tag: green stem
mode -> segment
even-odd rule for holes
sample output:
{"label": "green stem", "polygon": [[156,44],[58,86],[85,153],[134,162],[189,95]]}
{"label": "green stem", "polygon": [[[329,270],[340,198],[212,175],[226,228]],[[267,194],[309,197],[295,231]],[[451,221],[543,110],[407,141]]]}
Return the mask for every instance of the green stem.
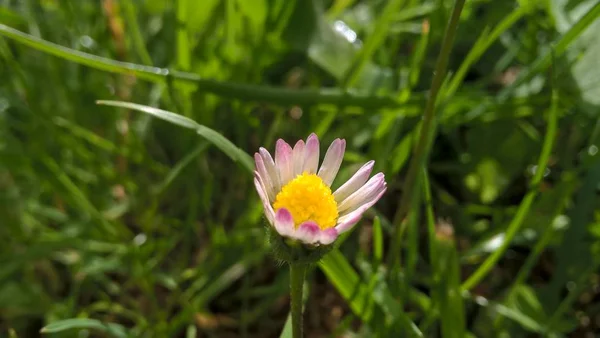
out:
{"label": "green stem", "polygon": [[303,286],[306,269],[306,264],[290,264],[290,286],[291,304],[292,326],[293,338],[302,338],[303,318],[302,306],[303,290]]}
{"label": "green stem", "polygon": [[419,174],[426,160],[431,145],[430,141],[436,133],[435,112],[436,100],[442,84],[445,77],[448,63],[460,17],[465,0],[456,0],[453,11],[447,26],[443,40],[440,53],[437,60],[429,97],[426,104],[418,142],[416,146],[414,154],[411,160],[403,189],[402,197],[399,203],[393,222],[395,232],[391,238],[391,259],[395,263],[400,254],[401,241],[406,228],[407,223],[402,221],[406,216],[413,197],[413,193],[419,182]]}

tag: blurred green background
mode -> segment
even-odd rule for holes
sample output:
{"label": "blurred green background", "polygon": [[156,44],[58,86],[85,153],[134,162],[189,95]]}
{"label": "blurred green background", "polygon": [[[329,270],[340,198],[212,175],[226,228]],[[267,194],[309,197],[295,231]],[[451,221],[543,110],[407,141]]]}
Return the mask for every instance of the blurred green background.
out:
{"label": "blurred green background", "polygon": [[[394,221],[444,33],[454,0],[200,0],[64,0],[0,0],[0,337],[289,337],[284,328],[289,310],[288,269],[272,259],[265,239],[263,211],[253,186],[248,159],[261,145],[272,151],[277,137],[292,143],[314,131],[322,138],[322,148],[336,137],[346,138],[348,146],[338,185],[368,159],[376,160],[376,170],[387,174],[388,192],[346,239],[307,275],[306,337],[596,337],[600,332],[600,211],[597,197],[600,178],[600,3],[595,0],[469,0],[465,3],[436,110],[437,131],[420,184],[412,195],[408,217]],[[187,117],[206,127],[195,132],[125,107],[97,106],[96,100],[118,100],[156,107]],[[400,245],[401,257],[390,257],[391,245]],[[393,235],[401,225],[405,230],[399,243]]]}

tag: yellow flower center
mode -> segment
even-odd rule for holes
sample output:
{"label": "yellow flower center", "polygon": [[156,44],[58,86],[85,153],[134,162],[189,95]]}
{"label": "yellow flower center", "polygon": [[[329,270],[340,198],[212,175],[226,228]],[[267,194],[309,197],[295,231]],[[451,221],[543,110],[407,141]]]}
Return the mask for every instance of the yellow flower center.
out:
{"label": "yellow flower center", "polygon": [[320,177],[314,174],[302,173],[285,185],[277,195],[273,206],[276,211],[281,208],[286,208],[292,215],[296,228],[305,221],[313,221],[322,229],[330,228],[335,226],[338,216],[337,204],[332,193],[330,188],[324,183]]}

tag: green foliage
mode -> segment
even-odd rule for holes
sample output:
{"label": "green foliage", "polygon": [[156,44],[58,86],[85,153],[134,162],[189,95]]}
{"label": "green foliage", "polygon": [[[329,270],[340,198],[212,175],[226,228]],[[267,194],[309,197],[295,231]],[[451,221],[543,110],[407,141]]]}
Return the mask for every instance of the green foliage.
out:
{"label": "green foliage", "polygon": [[[347,139],[347,154],[335,186],[351,176],[366,160],[373,159],[388,181],[388,194],[317,264],[307,270],[304,328],[307,336],[412,337],[580,336],[598,331],[600,219],[597,191],[600,180],[599,55],[600,3],[592,0],[466,1],[453,45],[448,45],[448,73],[434,72],[455,1],[188,0],[0,1],[0,241],[0,337],[50,336],[179,337],[291,337],[289,315],[289,271],[270,255],[261,206],[252,181],[253,155],[262,145],[272,151],[277,137],[292,142],[316,130],[324,145],[338,137]],[[429,100],[433,78],[440,87],[436,100]],[[422,121],[426,105],[433,119]]]}

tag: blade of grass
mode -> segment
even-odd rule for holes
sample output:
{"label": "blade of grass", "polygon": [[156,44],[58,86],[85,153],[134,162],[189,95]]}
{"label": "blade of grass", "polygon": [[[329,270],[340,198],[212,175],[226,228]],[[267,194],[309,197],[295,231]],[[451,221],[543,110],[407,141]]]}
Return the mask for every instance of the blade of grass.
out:
{"label": "blade of grass", "polygon": [[420,77],[421,71],[423,68],[423,63],[425,62],[427,49],[429,43],[430,35],[430,25],[428,20],[424,20],[422,24],[421,29],[421,36],[419,40],[416,45],[415,50],[411,57],[410,63],[409,78],[409,86],[405,89],[409,92],[401,92],[400,96],[402,97],[403,93],[409,94],[410,91],[417,86]]}
{"label": "blade of grass", "polygon": [[343,13],[345,9],[353,5],[353,3],[357,1],[355,0],[334,0],[333,4],[329,10],[328,9],[327,17],[332,20],[336,18]]}
{"label": "blade of grass", "polygon": [[460,263],[453,236],[453,230],[450,224],[442,224],[436,229],[430,186],[426,169],[423,169],[423,191],[425,203],[429,243],[429,251],[433,277],[433,299],[432,306],[428,311],[421,327],[423,331],[431,325],[438,315],[441,321],[441,331],[443,337],[465,337],[466,327],[464,303],[460,286]]}
{"label": "blade of grass", "polygon": [[178,24],[176,33],[177,53],[176,52],[177,60],[177,67],[184,71],[189,71],[191,68],[191,63],[189,39],[189,35],[187,27],[187,15],[190,9],[188,0],[176,0],[176,17]]}
{"label": "blade of grass", "polygon": [[[43,156],[41,159],[42,162],[57,179],[72,198],[72,202],[95,219],[102,227],[107,234],[113,235],[117,235],[116,225],[113,225],[107,222],[103,216],[89,200],[84,192],[73,182],[69,176],[67,176],[57,162],[52,158],[48,156]],[[124,227],[119,228],[130,236],[130,230]]]}
{"label": "blade of grass", "polygon": [[481,57],[496,41],[502,34],[510,28],[526,14],[528,13],[529,8],[525,6],[520,6],[517,10],[513,11],[507,16],[490,32],[485,28],[482,33],[474,45],[469,51],[467,55],[450,81],[444,94],[446,100],[453,95],[461,84],[471,66],[477,62]]}
{"label": "blade of grass", "polygon": [[131,32],[133,47],[138,56],[144,65],[151,66],[153,63],[150,55],[147,49],[141,32],[140,31],[136,13],[136,9],[132,1],[133,0],[124,0],[123,3],[123,9],[124,15],[126,19],[126,23],[129,31]]}
{"label": "blade of grass", "polygon": [[282,331],[280,335],[280,338],[292,338],[292,331],[291,316],[292,315],[288,314],[285,324]]}
{"label": "blade of grass", "polygon": [[[432,278],[434,281],[439,280],[438,270],[434,268],[434,262],[438,256],[437,252],[435,218],[433,211],[431,188],[426,167],[423,170],[423,190],[428,237],[430,266],[432,267]],[[427,308],[425,317],[421,322],[420,329],[425,332],[439,315],[439,311],[437,307],[438,306],[435,299],[431,302],[431,306],[428,310]]]}
{"label": "blade of grass", "polygon": [[433,211],[433,203],[432,199],[431,190],[427,169],[425,167],[423,170],[423,190],[425,206],[426,221],[427,225],[429,248],[429,253],[430,259],[437,256],[436,252],[435,237],[436,233],[435,224],[435,217]]}
{"label": "blade of grass", "polygon": [[[575,178],[572,173],[565,173],[565,182],[568,186],[561,198],[551,217],[552,223],[548,224],[544,230],[542,235],[535,244],[531,252],[518,272],[504,299],[512,299],[518,287],[526,282],[540,255],[549,245],[555,232],[556,227],[554,223],[557,221],[559,215],[563,213],[569,199],[575,186],[571,183]],[[500,331],[504,317],[498,317],[494,322],[494,326],[498,332]]]}
{"label": "blade of grass", "polygon": [[539,185],[542,180],[549,161],[551,152],[557,136],[558,114],[558,104],[556,90],[553,93],[553,103],[550,109],[548,119],[548,124],[541,153],[538,161],[535,174],[531,182],[529,191],[522,200],[518,208],[515,216],[510,223],[506,231],[502,245],[491,254],[474,273],[469,276],[462,286],[462,290],[469,290],[478,284],[488,274],[505,252],[520,229],[529,211],[534,200],[538,193]]}
{"label": "blade of grass", "polygon": [[470,121],[478,117],[486,111],[491,105],[504,103],[516,89],[529,80],[535,75],[543,71],[551,65],[553,54],[557,57],[561,56],[567,49],[570,44],[575,41],[578,36],[583,33],[588,26],[594,22],[600,15],[600,1],[587,11],[585,15],[562,36],[557,41],[552,48],[537,58],[532,64],[521,71],[515,80],[508,86],[501,90],[495,98],[490,102],[483,102],[465,115],[466,120]]}
{"label": "blade of grass", "polygon": [[[444,233],[444,231],[452,231],[447,229],[440,229],[434,238],[436,249],[436,255],[432,264],[435,270],[436,280],[435,286],[441,322],[441,331],[443,337],[464,337],[466,326],[463,300],[460,287],[460,264],[454,241],[453,234]],[[444,225],[449,227],[451,225]]]}
{"label": "blade of grass", "polygon": [[478,305],[482,307],[488,308],[493,311],[502,316],[511,320],[528,329],[538,333],[543,333],[544,331],[543,324],[535,319],[520,311],[489,300],[481,296],[472,296],[470,293],[466,292],[466,298],[474,301]]}
{"label": "blade of grass", "polygon": [[376,24],[373,33],[367,39],[366,43],[352,61],[352,63],[342,81],[342,88],[350,88],[354,87],[365,66],[372,56],[375,51],[380,47],[387,35],[387,32],[391,26],[390,24],[395,15],[402,6],[405,0],[392,0],[387,2],[386,6],[384,7],[380,16],[376,21]]}
{"label": "blade of grass", "polygon": [[70,132],[75,136],[84,140],[98,148],[108,152],[123,153],[114,143],[106,139],[101,137],[94,133],[60,116],[53,117],[53,122],[58,126],[64,128]]}
{"label": "blade of grass", "polygon": [[431,145],[430,141],[436,133],[435,110],[437,96],[443,82],[460,17],[465,0],[455,0],[453,11],[446,28],[440,52],[437,60],[429,96],[426,105],[423,116],[423,122],[420,131],[419,139],[413,154],[403,188],[403,193],[393,220],[394,229],[391,238],[389,260],[395,265],[399,263],[400,249],[403,235],[407,224],[402,222],[409,210],[411,204],[413,192],[419,184],[419,175],[426,161]]}
{"label": "blade of grass", "polygon": [[382,261],[384,248],[383,247],[383,234],[380,217],[375,216],[373,223],[373,261],[372,265],[377,268]]}
{"label": "blade of grass", "polygon": [[[165,83],[169,77],[174,80],[192,83],[197,85],[199,91],[210,93],[232,99],[251,101],[266,101],[274,104],[289,105],[305,105],[324,104],[354,106],[371,109],[378,109],[386,107],[397,107],[402,104],[392,97],[363,95],[337,89],[310,89],[300,90],[250,84],[245,84],[217,81],[203,78],[196,74],[137,64],[117,61],[64,47],[54,43],[46,41],[4,25],[0,23],[0,35],[14,40],[22,44],[41,51],[70,61],[101,70],[114,73],[134,75],[138,78],[153,82]],[[414,103],[421,102],[417,98]]]}
{"label": "blade of grass", "polygon": [[62,332],[77,329],[92,329],[109,335],[114,337],[123,338],[128,337],[127,331],[122,325],[113,323],[104,323],[96,319],[80,318],[73,318],[54,322],[42,328],[39,333],[45,333],[45,334]]}
{"label": "blade of grass", "polygon": [[382,294],[374,295],[368,292],[369,288],[365,283],[362,283],[359,276],[339,250],[334,249],[319,262],[318,264],[321,269],[338,291],[348,302],[354,313],[365,322],[369,322],[372,317],[375,303],[383,308],[385,312],[395,316],[394,320],[402,322],[404,327],[408,329],[412,336],[422,337],[423,335],[417,327],[398,305],[400,305],[391,294],[387,288],[376,290]]}
{"label": "blade of grass", "polygon": [[373,311],[373,302],[368,302],[369,296],[365,293],[367,286],[360,282],[360,278],[339,250],[333,250],[321,260],[318,264],[321,269],[336,288],[343,298],[347,300],[353,312],[367,323],[371,318]]}
{"label": "blade of grass", "polygon": [[[177,0],[175,5],[176,9],[176,19],[178,23],[176,33],[176,63],[177,69],[187,72],[191,70],[192,66],[191,56],[190,35],[188,28],[188,14],[191,8],[189,0]],[[191,97],[196,88],[187,84],[175,83],[175,92],[170,87],[172,94],[171,95],[179,94],[178,102],[180,103],[182,113],[186,116],[191,116],[193,109],[193,101]]]}
{"label": "blade of grass", "polygon": [[175,179],[175,178],[181,174],[184,168],[188,165],[198,156],[205,151],[208,146],[208,142],[202,142],[173,167],[171,171],[168,173],[163,182],[155,188],[155,193],[160,194],[164,192]]}
{"label": "blade of grass", "polygon": [[[535,245],[532,251],[519,271],[505,298],[507,300],[512,299],[518,287],[526,280],[538,259],[539,256],[550,243],[555,229],[553,222],[547,225],[546,229]],[[576,179],[575,174],[568,172],[563,175],[562,181],[567,185],[567,188],[559,202],[553,213],[551,220],[554,222],[567,206],[568,199],[569,199],[575,186],[570,183]],[[557,83],[557,75],[555,70],[552,74],[552,109],[557,109],[559,98]],[[503,317],[498,317],[494,324],[497,330],[502,324]],[[553,66],[555,63],[553,58]]]}
{"label": "blade of grass", "polygon": [[201,136],[221,150],[235,162],[239,162],[250,172],[254,172],[254,165],[250,156],[245,152],[236,146],[224,136],[217,132],[205,126],[201,125],[190,119],[177,114],[156,108],[133,103],[118,101],[113,101],[99,100],[96,104],[119,107],[140,111],[146,113],[177,125],[189,129],[193,129]]}

